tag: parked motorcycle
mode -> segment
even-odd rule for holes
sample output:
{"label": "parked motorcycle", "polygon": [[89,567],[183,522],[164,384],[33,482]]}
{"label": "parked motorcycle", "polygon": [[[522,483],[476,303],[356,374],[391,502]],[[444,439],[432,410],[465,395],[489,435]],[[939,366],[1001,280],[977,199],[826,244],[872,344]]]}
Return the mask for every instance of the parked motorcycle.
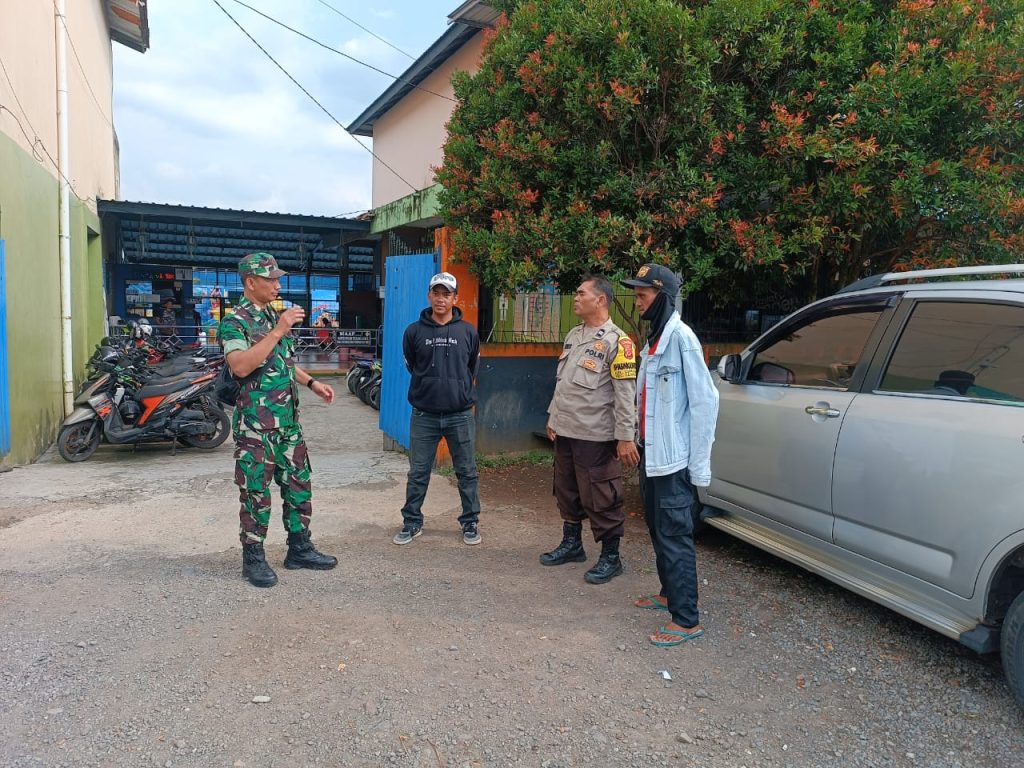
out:
{"label": "parked motorcycle", "polygon": [[145,442],[178,441],[197,448],[212,449],[222,444],[230,432],[230,420],[212,395],[212,385],[216,375],[215,369],[188,373],[170,378],[156,378],[151,372],[139,368],[131,354],[108,345],[97,350],[89,364],[94,376],[85,383],[75,401],[75,410],[64,421],[58,436],[57,446],[61,457],[70,462],[84,461],[92,455],[102,440],[115,444],[137,444]]}
{"label": "parked motorcycle", "polygon": [[365,360],[357,360],[347,373],[346,380],[347,386],[351,394],[357,394],[360,387],[364,379],[373,373],[372,369],[375,361]]}
{"label": "parked motorcycle", "polygon": [[356,393],[364,404],[372,404],[370,398],[370,392],[376,387],[379,391],[379,386],[382,380],[382,366],[381,361],[377,360],[372,363],[369,373],[360,379],[358,384]]}

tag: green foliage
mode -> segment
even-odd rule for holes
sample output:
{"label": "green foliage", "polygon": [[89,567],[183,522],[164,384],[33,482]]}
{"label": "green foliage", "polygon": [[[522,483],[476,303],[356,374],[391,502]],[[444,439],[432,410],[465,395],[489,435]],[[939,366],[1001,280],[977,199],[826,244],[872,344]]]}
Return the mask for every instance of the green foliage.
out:
{"label": "green foliage", "polygon": [[868,273],[897,268],[1013,260],[1024,248],[1024,0],[630,0],[539,0],[498,4],[510,12],[488,36],[480,72],[455,76],[459,104],[452,117],[439,178],[444,215],[454,231],[455,244],[488,286],[504,293],[554,280],[568,289],[588,270],[621,275],[650,260],[682,270],[689,290],[705,285],[719,303],[740,297],[756,285],[776,285],[816,296]]}

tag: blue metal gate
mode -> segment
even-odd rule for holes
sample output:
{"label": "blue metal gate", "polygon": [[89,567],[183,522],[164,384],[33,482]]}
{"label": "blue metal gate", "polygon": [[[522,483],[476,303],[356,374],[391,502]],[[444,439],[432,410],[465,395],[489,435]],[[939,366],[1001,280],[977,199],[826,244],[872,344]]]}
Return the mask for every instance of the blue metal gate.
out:
{"label": "blue metal gate", "polygon": [[430,277],[438,271],[438,253],[425,253],[387,257],[385,268],[384,317],[383,336],[383,372],[379,426],[384,433],[404,448],[409,449],[411,408],[407,399],[408,389],[411,378],[403,360],[402,339],[406,327],[417,319],[420,313],[427,305],[427,288]]}
{"label": "blue metal gate", "polygon": [[0,239],[0,456],[9,453],[11,448],[11,433],[10,424],[11,420],[8,375],[8,358],[7,354],[8,344],[6,290],[5,241]]}

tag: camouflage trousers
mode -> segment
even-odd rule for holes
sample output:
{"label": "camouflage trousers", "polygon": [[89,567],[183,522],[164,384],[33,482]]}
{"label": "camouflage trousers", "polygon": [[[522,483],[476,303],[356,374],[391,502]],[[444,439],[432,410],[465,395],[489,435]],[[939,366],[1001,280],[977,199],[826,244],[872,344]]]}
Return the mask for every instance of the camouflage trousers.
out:
{"label": "camouflage trousers", "polygon": [[235,482],[240,492],[240,539],[243,544],[261,542],[266,538],[272,507],[271,480],[280,487],[283,504],[283,523],[287,532],[297,532],[308,528],[312,512],[311,469],[307,449],[300,426],[295,426],[269,431],[256,431],[238,427],[235,431]]}

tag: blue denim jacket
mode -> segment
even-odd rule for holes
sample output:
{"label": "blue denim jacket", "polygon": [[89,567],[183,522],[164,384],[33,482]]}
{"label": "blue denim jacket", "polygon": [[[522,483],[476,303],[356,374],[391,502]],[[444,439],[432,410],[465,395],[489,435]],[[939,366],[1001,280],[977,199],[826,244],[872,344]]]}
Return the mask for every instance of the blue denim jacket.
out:
{"label": "blue denim jacket", "polygon": [[718,413],[719,395],[704,359],[702,348],[694,332],[674,312],[663,330],[654,355],[649,353],[649,344],[642,349],[637,384],[638,404],[641,385],[646,382],[646,409],[639,417],[644,419],[644,456],[646,475],[663,477],[688,467],[691,483],[705,488],[711,480],[710,458]]}

